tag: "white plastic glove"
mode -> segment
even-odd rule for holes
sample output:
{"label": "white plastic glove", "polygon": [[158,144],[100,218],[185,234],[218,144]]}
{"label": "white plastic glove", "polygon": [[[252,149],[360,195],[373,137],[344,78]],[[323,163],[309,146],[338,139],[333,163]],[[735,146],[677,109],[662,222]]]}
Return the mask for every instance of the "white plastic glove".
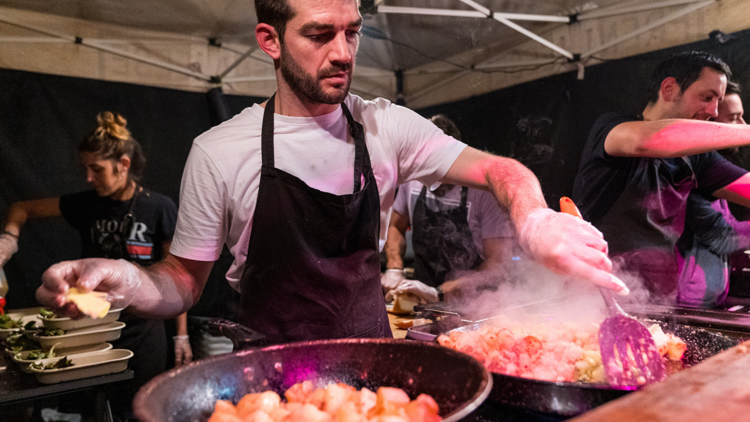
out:
{"label": "white plastic glove", "polygon": [[192,361],[192,351],[188,335],[179,335],[174,337],[173,336],[174,341],[175,355],[175,367],[179,367]]}
{"label": "white plastic glove", "polygon": [[432,303],[440,301],[437,289],[429,286],[417,280],[403,280],[396,289],[392,290],[385,295],[386,302],[390,301],[397,295],[404,293],[412,293],[420,298],[420,303]]}
{"label": "white plastic glove", "polygon": [[17,238],[11,235],[6,234],[2,234],[0,237],[0,267],[4,266],[7,262],[18,250],[18,242]]}
{"label": "white plastic glove", "polygon": [[628,294],[629,290],[624,283],[612,275],[612,263],[607,255],[608,247],[601,232],[588,222],[576,217],[549,209],[538,209],[529,215],[519,235],[519,242],[524,251],[534,259],[556,273],[586,280],[600,286],[609,288],[621,294]]}
{"label": "white plastic glove", "polygon": [[386,294],[397,287],[405,278],[403,270],[399,269],[387,269],[381,276],[381,286],[383,290],[384,294]]}
{"label": "white plastic glove", "polygon": [[109,293],[107,299],[113,309],[124,308],[132,303],[141,284],[140,269],[130,262],[123,260],[112,260],[100,258],[92,258],[74,261],[65,261],[51,266],[42,276],[42,285],[36,292],[37,299],[42,305],[51,307],[58,314],[72,317],[83,316],[73,303],[66,303],[66,295],[71,287],[75,287],[86,292],[95,290]]}

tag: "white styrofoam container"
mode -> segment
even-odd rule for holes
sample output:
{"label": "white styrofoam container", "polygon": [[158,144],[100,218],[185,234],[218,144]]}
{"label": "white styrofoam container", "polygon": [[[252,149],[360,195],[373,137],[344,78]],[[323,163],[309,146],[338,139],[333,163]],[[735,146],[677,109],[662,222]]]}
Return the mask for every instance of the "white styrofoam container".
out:
{"label": "white styrofoam container", "polygon": [[[68,358],[89,353],[100,352],[109,350],[113,348],[112,344],[108,343],[101,343],[97,344],[76,347],[65,349],[61,349],[55,348],[55,353],[58,359],[66,355]],[[32,373],[29,365],[42,359],[31,360],[26,358],[31,351],[32,350],[17,353],[12,358],[13,361],[17,363],[22,371],[28,373]],[[54,360],[56,358],[50,358]]]}
{"label": "white styrofoam container", "polygon": [[[58,369],[42,369],[30,368],[40,383],[46,384],[50,384],[104,375],[121,372],[127,369],[129,359],[133,356],[133,352],[125,349],[111,349],[111,350],[89,353],[76,356],[70,358],[74,366]],[[56,362],[60,358],[53,358],[38,361],[44,365]]]}
{"label": "white styrofoam container", "polygon": [[94,326],[103,325],[118,320],[122,309],[118,309],[110,310],[105,317],[95,319],[87,316],[81,319],[76,320],[71,318],[63,317],[47,319],[43,318],[39,315],[37,316],[41,321],[44,327],[50,329],[58,328],[66,331]]}
{"label": "white styrofoam container", "polygon": [[58,343],[58,348],[68,348],[112,341],[117,340],[126,324],[122,322],[116,321],[104,325],[88,327],[80,329],[72,330],[63,335],[55,336],[38,336],[38,340],[43,349],[47,349]]}

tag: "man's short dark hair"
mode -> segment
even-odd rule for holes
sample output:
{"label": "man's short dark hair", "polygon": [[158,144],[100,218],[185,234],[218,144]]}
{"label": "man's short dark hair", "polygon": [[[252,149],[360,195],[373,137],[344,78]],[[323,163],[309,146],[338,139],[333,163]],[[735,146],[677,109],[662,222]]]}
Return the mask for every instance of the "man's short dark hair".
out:
{"label": "man's short dark hair", "polygon": [[676,54],[658,64],[652,75],[649,86],[647,99],[649,103],[655,103],[658,99],[662,81],[669,77],[675,78],[682,92],[692,85],[695,81],[699,79],[704,68],[710,68],[715,70],[724,74],[729,78],[731,77],[731,71],[728,65],[717,57],[705,52],[697,51]]}
{"label": "man's short dark hair", "polygon": [[289,4],[288,0],[255,0],[255,7],[258,23],[264,23],[273,26],[277,32],[280,38],[280,41],[283,45],[284,36],[287,22],[288,22],[294,17],[296,13]]}
{"label": "man's short dark hair", "polygon": [[460,141],[461,139],[461,134],[458,128],[453,121],[443,114],[439,114],[432,116],[429,120],[434,124],[446,134]]}
{"label": "man's short dark hair", "polygon": [[732,81],[728,81],[727,83],[727,87],[725,93],[725,97],[726,95],[735,94],[740,95],[741,93],[741,86],[736,82]]}

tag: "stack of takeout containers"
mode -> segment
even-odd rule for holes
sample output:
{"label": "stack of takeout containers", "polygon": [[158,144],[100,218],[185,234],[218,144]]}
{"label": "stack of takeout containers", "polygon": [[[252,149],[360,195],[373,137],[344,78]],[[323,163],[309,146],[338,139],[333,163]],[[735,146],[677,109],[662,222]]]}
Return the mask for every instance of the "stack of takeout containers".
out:
{"label": "stack of takeout containers", "polygon": [[[36,332],[27,331],[27,336],[38,342],[40,348],[36,350],[26,350],[13,353],[12,358],[24,372],[34,373],[40,383],[49,384],[110,374],[124,371],[127,367],[128,361],[133,355],[132,351],[121,349],[113,349],[110,342],[118,339],[126,323],[118,321],[122,309],[110,310],[103,318],[94,319],[89,317],[74,319],[62,317],[37,315],[37,328]],[[69,360],[68,365],[63,365],[63,358]],[[52,350],[54,357],[47,357]]]}

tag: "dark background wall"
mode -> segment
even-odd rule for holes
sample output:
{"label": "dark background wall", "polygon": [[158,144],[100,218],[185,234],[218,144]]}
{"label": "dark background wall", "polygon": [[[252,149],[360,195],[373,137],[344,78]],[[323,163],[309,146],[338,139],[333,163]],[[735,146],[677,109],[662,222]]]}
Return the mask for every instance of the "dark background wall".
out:
{"label": "dark background wall", "polygon": [[[233,115],[263,98],[224,96],[221,103],[215,95],[0,69],[0,216],[15,201],[57,196],[87,188],[75,146],[96,124],[95,115],[102,110],[118,111],[128,119],[128,127],[143,146],[148,162],[143,185],[178,200],[180,177],[193,139],[220,121],[221,113]],[[576,80],[575,72],[558,75],[460,101],[418,110],[425,117],[442,112],[454,120],[462,131],[465,141],[474,147],[523,159],[539,177],[550,205],[555,206],[560,195],[570,195],[582,148],[592,122],[603,112],[620,110],[639,114],[644,106],[644,87],[655,64],[674,52],[692,50],[710,51],[726,60],[735,72],[735,79],[745,86],[744,103],[750,105],[750,31],[735,33],[725,44],[713,39],[585,68],[585,80]],[[44,270],[54,263],[79,257],[80,247],[77,233],[60,218],[28,222],[21,235],[18,252],[5,267],[10,284],[8,306],[12,308],[35,306],[34,294]],[[223,316],[232,314],[226,305],[235,296],[223,279],[231,259],[226,250],[213,272],[201,303],[192,313]]]}

